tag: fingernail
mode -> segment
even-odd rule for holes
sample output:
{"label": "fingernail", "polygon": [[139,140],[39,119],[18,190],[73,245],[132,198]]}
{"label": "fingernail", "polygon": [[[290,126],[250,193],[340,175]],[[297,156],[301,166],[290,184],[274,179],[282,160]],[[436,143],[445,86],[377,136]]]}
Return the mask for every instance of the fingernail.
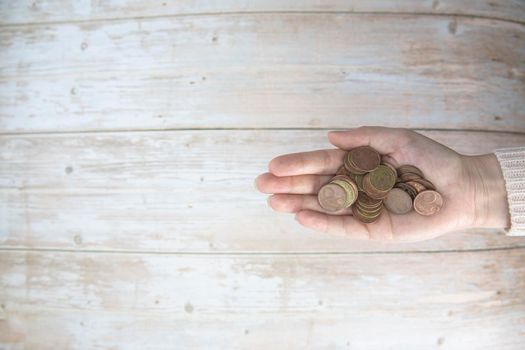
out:
{"label": "fingernail", "polygon": [[268,207],[272,208],[271,207],[270,201],[272,196],[268,196],[267,199],[267,203]]}
{"label": "fingernail", "polygon": [[259,176],[257,176],[254,180],[253,185],[255,189],[258,189],[257,184],[257,180]]}

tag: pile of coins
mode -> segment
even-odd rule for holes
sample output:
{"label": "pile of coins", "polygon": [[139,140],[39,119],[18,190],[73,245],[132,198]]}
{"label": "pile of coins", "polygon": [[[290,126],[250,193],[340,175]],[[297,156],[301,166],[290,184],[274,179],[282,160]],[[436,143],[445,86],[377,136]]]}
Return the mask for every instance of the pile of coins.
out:
{"label": "pile of coins", "polygon": [[351,150],[344,156],[344,164],[338,170],[335,176],[319,190],[318,197],[319,204],[327,211],[334,212],[350,207],[355,218],[365,223],[371,223],[377,220],[385,207],[394,214],[407,214],[413,209],[421,215],[432,215],[439,211],[443,204],[443,199],[431,182],[425,179],[422,172],[417,167],[410,165],[404,165],[396,169],[394,165],[382,159],[381,155],[374,149],[368,146],[361,146]]}
{"label": "pile of coins", "polygon": [[442,196],[437,192],[435,187],[429,180],[425,179],[421,170],[415,166],[409,165],[403,165],[397,169],[398,177],[396,181],[395,188],[391,190],[385,202],[387,209],[396,214],[405,214],[409,212],[413,209],[418,213],[425,216],[432,215],[439,211],[443,204]]}

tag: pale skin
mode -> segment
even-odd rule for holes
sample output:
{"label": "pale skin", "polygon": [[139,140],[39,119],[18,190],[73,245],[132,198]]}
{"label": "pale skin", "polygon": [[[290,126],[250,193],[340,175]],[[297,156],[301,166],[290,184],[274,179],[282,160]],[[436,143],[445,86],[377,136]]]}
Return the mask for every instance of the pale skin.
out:
{"label": "pale skin", "polygon": [[[352,239],[371,240],[396,243],[428,240],[453,231],[471,228],[507,228],[510,222],[504,179],[498,162],[494,154],[471,156],[461,155],[444,145],[413,131],[406,129],[378,127],[360,127],[353,129],[328,133],[328,139],[337,148],[282,155],[272,159],[269,165],[269,172],[259,175],[256,180],[256,186],[260,191],[271,195],[268,199],[269,206],[276,211],[295,214],[296,220],[302,225],[318,231],[345,236]],[[318,203],[316,194],[321,186],[327,183],[343,162],[343,157],[347,150],[364,145],[368,145],[374,148],[395,165],[411,164],[421,169],[427,179],[433,183],[444,199],[444,205],[438,213],[432,216],[422,216],[413,211],[404,215],[396,215],[384,210],[377,222],[369,224],[363,224],[353,217],[350,210],[346,209],[333,213],[329,213],[323,210]]]}

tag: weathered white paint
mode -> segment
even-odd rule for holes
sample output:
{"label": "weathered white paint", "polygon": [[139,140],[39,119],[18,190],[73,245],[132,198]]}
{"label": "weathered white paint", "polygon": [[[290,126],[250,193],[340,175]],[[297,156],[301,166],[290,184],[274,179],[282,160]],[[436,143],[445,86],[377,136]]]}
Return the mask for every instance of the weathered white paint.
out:
{"label": "weathered white paint", "polygon": [[520,349],[525,328],[525,309],[522,292],[525,287],[525,249],[468,253],[440,253],[292,256],[283,255],[243,256],[214,256],[33,252],[3,252],[0,256],[0,287],[5,319],[0,320],[0,346],[15,348],[47,349],[51,346],[72,349],[108,348],[129,349],[203,349],[401,349],[414,350],[439,348],[464,350],[475,349]]}
{"label": "weathered white paint", "polygon": [[[337,251],[438,250],[478,249],[525,245],[525,241],[488,230],[450,234],[437,240],[415,244],[394,245],[349,241],[312,232],[300,227],[289,214],[275,213],[267,207],[265,196],[256,191],[253,184],[255,177],[266,170],[270,159],[283,153],[329,148],[325,131],[302,131],[272,130],[228,131],[180,131],[8,136],[0,136],[0,194],[3,204],[0,225],[3,246],[81,249],[98,249],[213,252],[290,251],[296,252]],[[461,132],[425,131],[424,134],[467,154],[487,153],[496,148],[525,144],[525,135],[489,132]]]}
{"label": "weathered white paint", "polygon": [[59,0],[48,1],[38,0],[29,0],[7,1],[0,1],[0,24],[18,24],[39,22],[66,21],[76,21],[112,19],[135,17],[141,18],[155,16],[170,16],[212,13],[216,15],[232,12],[266,12],[270,11],[289,12],[299,11],[306,12],[349,12],[358,14],[362,12],[412,14],[456,15],[478,16],[524,22],[525,12],[525,5],[523,1],[517,0],[401,0],[286,0],[223,0],[219,1],[201,0],[155,1],[129,0],[108,0],[102,1],[80,0],[73,1]]}
{"label": "weathered white paint", "polygon": [[234,14],[175,18],[155,18],[133,21],[5,27],[0,33],[0,132],[24,132],[190,128],[295,127],[303,128],[346,127],[367,124],[429,128],[525,131],[525,25],[482,19],[427,16],[320,14]]}

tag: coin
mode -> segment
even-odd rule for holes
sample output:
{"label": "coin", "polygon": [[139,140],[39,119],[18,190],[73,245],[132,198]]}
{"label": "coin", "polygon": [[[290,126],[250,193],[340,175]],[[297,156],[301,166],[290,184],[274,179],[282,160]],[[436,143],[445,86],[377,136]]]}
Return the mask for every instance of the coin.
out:
{"label": "coin", "polygon": [[420,179],[421,178],[418,174],[409,172],[404,172],[406,173],[402,173],[399,177],[400,180],[404,182],[414,180]]}
{"label": "coin", "polygon": [[341,174],[349,178],[354,182],[355,182],[355,179],[357,175],[354,174],[345,169],[345,173],[343,174]]}
{"label": "coin", "polygon": [[363,188],[363,175],[355,175],[355,182],[359,190],[361,191],[365,190]]}
{"label": "coin", "polygon": [[347,208],[353,204],[357,198],[357,194],[358,190],[356,185],[349,176],[343,175],[335,175],[330,182],[330,184],[335,184],[341,186],[344,190],[346,195],[344,205],[343,203],[343,208]]}
{"label": "coin", "polygon": [[371,223],[375,221],[379,218],[382,211],[380,211],[372,216],[368,216],[364,213],[356,206],[355,205],[351,207],[353,215],[360,221],[364,223]]}
{"label": "coin", "polygon": [[393,188],[393,189],[389,191],[388,195],[384,201],[385,207],[391,212],[395,214],[406,214],[412,210],[412,199],[409,194],[401,189],[397,188]]}
{"label": "coin", "polygon": [[436,189],[433,183],[428,180],[423,178],[419,178],[419,179],[412,180],[422,185],[427,189],[434,190]]}
{"label": "coin", "polygon": [[351,156],[350,152],[345,156],[343,165],[348,172],[354,174],[364,174],[365,172],[365,171],[357,169],[353,163],[352,164]]}
{"label": "coin", "polygon": [[372,198],[365,193],[360,191],[356,202],[352,207],[352,211],[355,217],[362,222],[366,223],[370,223],[376,220],[380,215],[383,209],[383,205],[382,200]]}
{"label": "coin", "polygon": [[377,168],[381,161],[381,157],[379,153],[371,147],[367,146],[362,146],[350,150],[347,157],[349,162],[350,166],[358,171],[356,174],[365,172],[369,172]]}
{"label": "coin", "polygon": [[367,173],[363,178],[363,190],[366,194],[372,198],[377,199],[381,199],[385,198],[388,193],[388,191],[380,191],[371,184],[370,179],[370,173]]}
{"label": "coin", "polygon": [[427,216],[432,215],[436,213],[440,210],[443,205],[443,199],[441,195],[437,192],[433,190],[427,190],[419,193],[414,200],[414,208],[419,214]]}
{"label": "coin", "polygon": [[383,160],[382,160],[381,164],[386,166],[390,168],[392,170],[396,177],[398,176],[397,171],[394,165],[387,161]]}
{"label": "coin", "polygon": [[346,208],[353,204],[357,198],[357,192],[358,194],[357,186],[352,182],[348,178],[348,181],[344,179],[335,179],[337,180],[332,180],[331,183],[341,186],[345,191],[346,195],[346,199],[345,201],[344,208]]}
{"label": "coin", "polygon": [[375,208],[381,205],[382,201],[381,199],[375,199],[369,196],[364,192],[359,192],[358,194],[357,203],[365,207],[374,208]]}
{"label": "coin", "polygon": [[424,176],[422,171],[418,168],[412,165],[403,165],[399,167],[398,166],[397,170],[400,175],[401,175],[408,172],[417,174],[419,177],[423,178]]}
{"label": "coin", "polygon": [[388,191],[394,186],[396,177],[396,173],[391,169],[387,166],[383,165],[379,165],[374,171],[370,172],[370,182],[374,187],[380,191]]}
{"label": "coin", "polygon": [[348,183],[352,188],[353,192],[355,192],[355,193],[357,197],[357,193],[358,189],[356,184],[354,180],[353,179],[354,175],[353,174],[350,174],[346,175],[337,175],[332,178],[331,181],[332,182],[336,180],[342,180]]}
{"label": "coin", "polygon": [[417,190],[413,187],[407,184],[403,183],[398,183],[394,186],[397,188],[401,189],[409,194],[412,199],[414,199],[417,195],[418,194]]}
{"label": "coin", "polygon": [[383,204],[381,202],[380,205],[378,207],[373,209],[365,208],[359,203],[355,203],[357,204],[355,205],[365,216],[370,217],[377,216],[381,212],[383,208]]}
{"label": "coin", "polygon": [[418,193],[419,193],[427,189],[427,188],[418,182],[414,180],[415,181],[407,181],[406,184],[413,187],[417,192]]}
{"label": "coin", "polygon": [[344,208],[347,201],[347,194],[344,188],[337,184],[329,183],[322,187],[319,191],[318,196],[318,202],[322,208],[328,211],[336,211],[340,210]]}
{"label": "coin", "polygon": [[414,208],[420,215],[431,215],[439,211],[443,204],[443,200],[440,194],[435,191],[435,186],[423,176],[423,172],[415,166],[407,164],[398,167],[395,159],[380,154],[370,146],[361,146],[348,151],[343,159],[343,164],[338,168],[334,177],[319,190],[318,197],[319,204],[327,211],[332,212],[350,207],[356,219],[364,223],[370,223],[376,221],[380,216],[384,208],[395,214],[406,214]]}

